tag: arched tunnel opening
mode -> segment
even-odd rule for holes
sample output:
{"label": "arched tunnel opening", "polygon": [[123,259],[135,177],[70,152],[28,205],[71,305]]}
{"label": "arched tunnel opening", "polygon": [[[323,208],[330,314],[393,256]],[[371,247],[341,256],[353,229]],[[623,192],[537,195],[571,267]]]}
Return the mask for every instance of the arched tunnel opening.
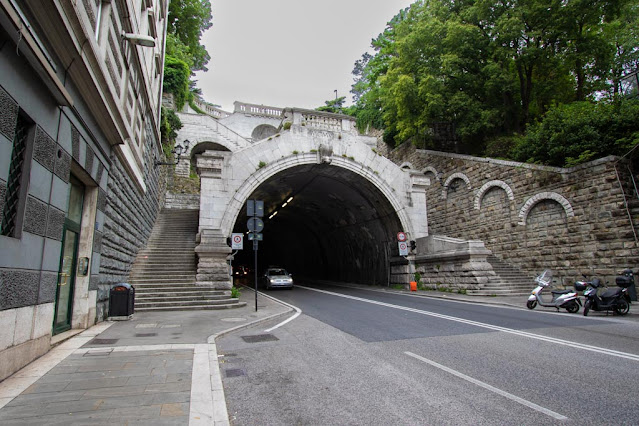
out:
{"label": "arched tunnel opening", "polygon": [[[264,218],[263,241],[259,241],[257,274],[271,266],[284,267],[296,277],[373,285],[387,285],[389,281],[390,256],[397,255],[396,234],[403,228],[393,206],[375,185],[361,176],[346,169],[325,164],[310,164],[297,166],[282,171],[262,183],[248,199],[264,200]],[[245,203],[236,220],[233,232],[244,234],[244,248],[235,256],[233,267],[242,265],[254,270],[253,242],[247,239],[247,212]]]}

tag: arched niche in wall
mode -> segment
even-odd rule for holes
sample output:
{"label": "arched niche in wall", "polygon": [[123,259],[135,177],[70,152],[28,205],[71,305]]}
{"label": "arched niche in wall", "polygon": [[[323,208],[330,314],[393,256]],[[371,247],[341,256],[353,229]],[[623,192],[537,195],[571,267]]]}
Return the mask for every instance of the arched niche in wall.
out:
{"label": "arched niche in wall", "polygon": [[259,141],[267,138],[276,134],[277,132],[277,128],[269,124],[261,124],[254,128],[251,134],[252,141]]}
{"label": "arched niche in wall", "polygon": [[553,192],[542,192],[530,197],[524,204],[520,210],[519,215],[519,225],[526,226],[529,217],[534,208],[539,204],[546,201],[551,201],[546,204],[546,209],[550,209],[553,205],[558,204],[564,212],[566,218],[574,217],[574,212],[572,206],[568,200],[560,194]]}

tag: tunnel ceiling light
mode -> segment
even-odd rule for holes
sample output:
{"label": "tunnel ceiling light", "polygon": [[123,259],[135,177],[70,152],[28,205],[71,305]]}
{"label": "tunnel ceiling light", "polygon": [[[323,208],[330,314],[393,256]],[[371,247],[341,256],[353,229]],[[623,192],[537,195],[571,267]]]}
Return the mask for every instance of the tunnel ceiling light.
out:
{"label": "tunnel ceiling light", "polygon": [[287,206],[288,204],[286,201],[284,204],[283,203],[281,207],[283,208]]}
{"label": "tunnel ceiling light", "polygon": [[278,211],[276,211],[268,218],[271,219],[275,216],[277,215]]}
{"label": "tunnel ceiling light", "polygon": [[290,203],[293,199],[293,196],[289,197],[286,201],[286,203]]}

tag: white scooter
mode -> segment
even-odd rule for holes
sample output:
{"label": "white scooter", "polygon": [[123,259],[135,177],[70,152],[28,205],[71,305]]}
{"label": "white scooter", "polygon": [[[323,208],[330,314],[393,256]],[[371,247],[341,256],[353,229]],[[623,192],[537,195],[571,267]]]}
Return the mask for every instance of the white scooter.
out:
{"label": "white scooter", "polygon": [[539,284],[532,292],[528,299],[526,306],[530,309],[534,309],[538,305],[546,307],[555,307],[559,312],[559,308],[564,308],[570,313],[577,313],[581,305],[581,301],[578,296],[577,292],[573,290],[555,290],[551,291],[552,295],[552,301],[545,301],[542,297],[542,292],[549,287],[552,281],[552,274],[550,270],[545,270],[542,274],[534,279]]}

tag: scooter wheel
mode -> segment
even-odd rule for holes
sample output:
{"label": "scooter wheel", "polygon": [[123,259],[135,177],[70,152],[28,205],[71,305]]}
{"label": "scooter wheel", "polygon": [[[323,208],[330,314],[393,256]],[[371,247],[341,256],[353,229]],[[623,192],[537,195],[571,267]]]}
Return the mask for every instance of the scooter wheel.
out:
{"label": "scooter wheel", "polygon": [[565,308],[566,309],[568,313],[574,313],[578,312],[579,308],[579,306],[577,302],[573,301],[572,302],[568,304]]}
{"label": "scooter wheel", "polygon": [[528,309],[532,309],[531,310],[535,308],[537,304],[537,301],[533,300],[529,300],[526,305]]}
{"label": "scooter wheel", "polygon": [[614,308],[614,312],[618,315],[622,315],[620,316],[626,315],[629,311],[630,307],[628,303],[625,299],[621,299],[617,304],[618,305]]}
{"label": "scooter wheel", "polygon": [[584,310],[583,315],[586,316],[587,316],[591,307],[592,302],[589,300],[587,300],[584,304]]}

